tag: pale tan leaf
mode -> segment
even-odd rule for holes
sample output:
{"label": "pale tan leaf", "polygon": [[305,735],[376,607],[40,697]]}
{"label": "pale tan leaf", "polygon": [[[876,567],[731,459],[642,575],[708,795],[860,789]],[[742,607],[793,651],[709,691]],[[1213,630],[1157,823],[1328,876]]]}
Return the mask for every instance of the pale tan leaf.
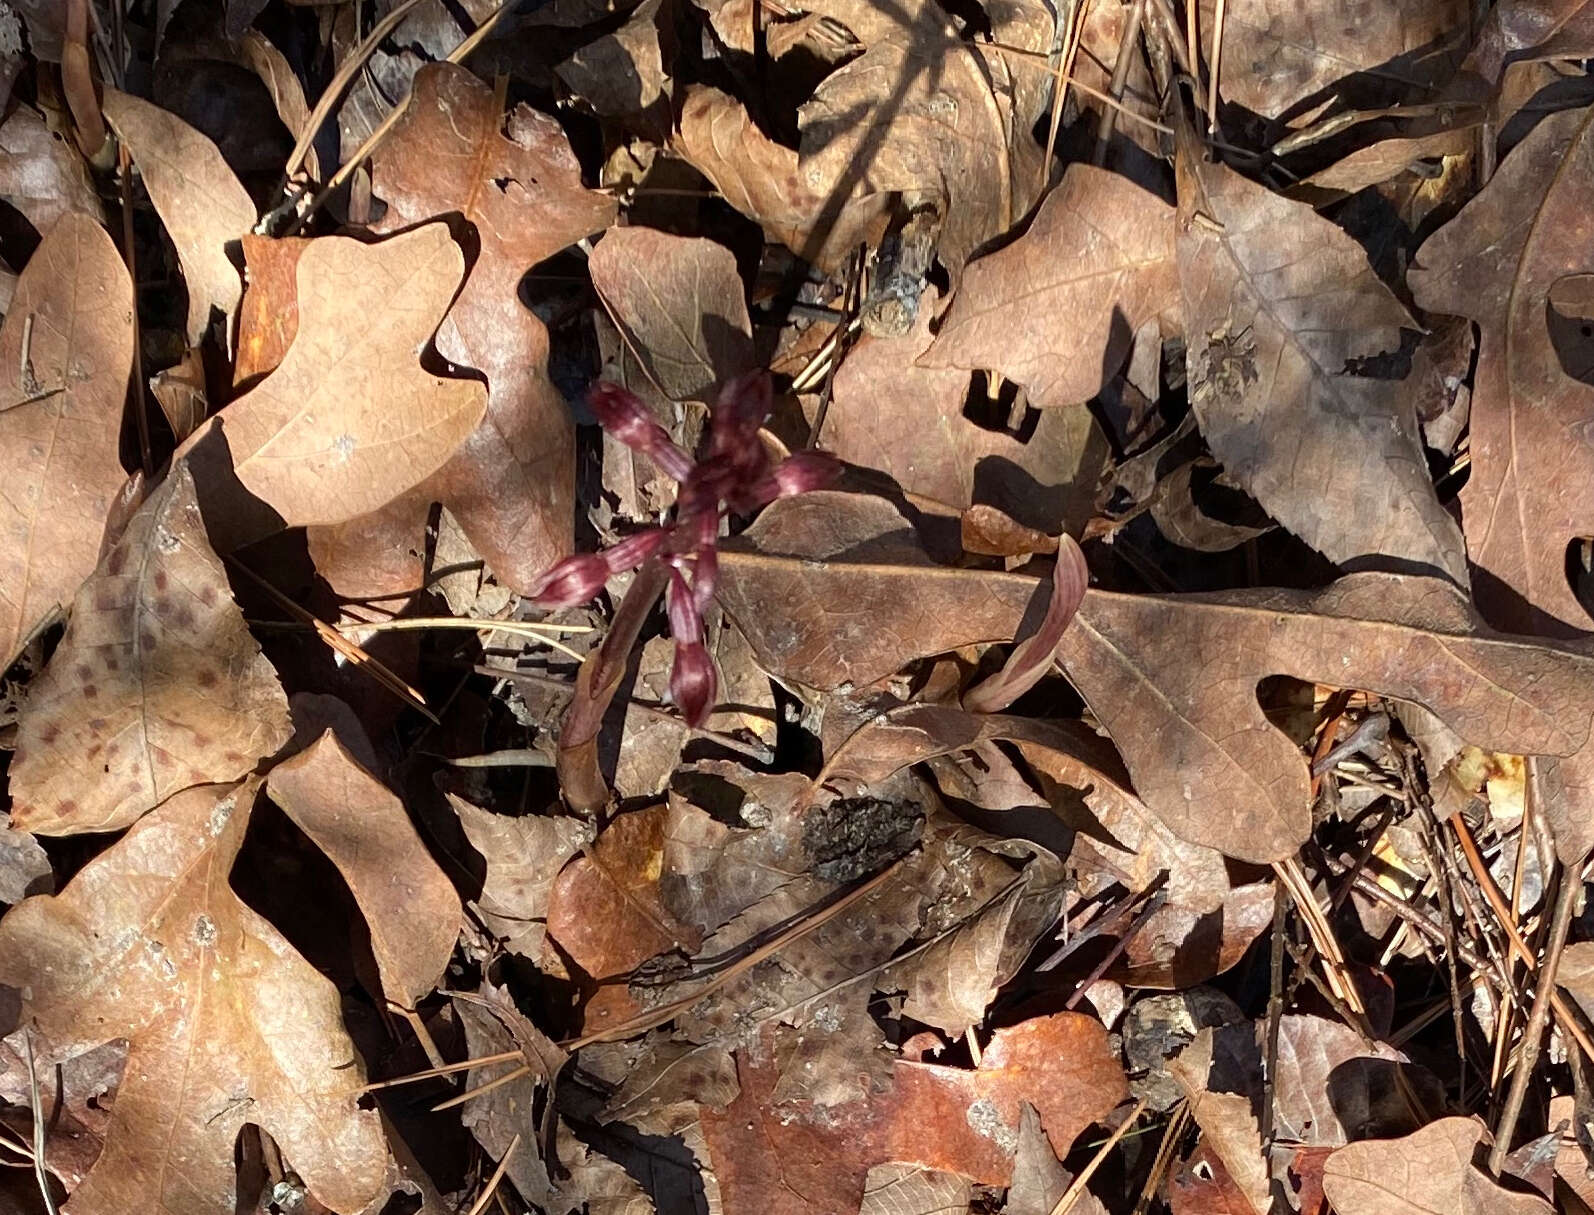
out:
{"label": "pale tan leaf", "polygon": [[1085,164],[1074,164],[1045,199],[1026,233],[1013,243],[970,264],[932,345],[917,361],[924,367],[995,370],[1025,386],[1032,404],[1042,407],[1077,404],[1095,397],[1128,356],[1133,335],[1145,321],[1164,315],[1176,318],[1179,304],[1173,207],[1123,177]]}
{"label": "pale tan leaf", "polygon": [[587,263],[595,290],[650,377],[673,400],[709,401],[716,386],[753,366],[751,326],[734,255],[723,246],[705,239],[680,237],[642,227],[614,228],[598,243]]}
{"label": "pale tan leaf", "polygon": [[420,355],[446,309],[462,273],[463,260],[445,225],[438,222],[370,246],[346,237],[319,237],[304,250],[298,263],[299,329],[281,364],[261,384],[227,406],[219,415],[240,482],[293,526],[341,522],[384,505],[440,467],[478,425],[487,403],[479,383],[435,376],[421,366]]}
{"label": "pale tan leaf", "polygon": [[231,326],[242,292],[241,275],[227,255],[227,247],[250,231],[257,217],[254,203],[209,137],[194,129],[175,115],[137,97],[107,87],[102,104],[106,119],[133,157],[150,196],[179,254],[188,296],[187,337],[191,345],[200,345],[214,318],[219,319],[226,347],[232,345]]}
{"label": "pale tan leaf", "polygon": [[1323,1178],[1324,1191],[1338,1215],[1550,1215],[1551,1206],[1538,1196],[1505,1190],[1472,1161],[1485,1129],[1476,1119],[1453,1117],[1438,1120],[1404,1138],[1364,1141],[1340,1148],[1327,1158]]}
{"label": "pale tan leaf", "polygon": [[143,504],[118,542],[76,596],[69,626],[49,665],[32,686],[22,714],[11,774],[14,820],[28,830],[49,834],[108,831],[126,826],[168,797],[191,786],[237,779],[291,738],[287,699],[231,595],[223,565],[209,545],[187,464],[180,463],[162,487]]}
{"label": "pale tan leaf", "polygon": [[133,350],[133,287],[120,255],[98,222],[80,213],[68,213],[51,228],[25,268],[0,333],[0,553],[0,666],[8,666],[31,631],[57,607],[65,607],[97,562],[102,529],[111,504],[125,481],[117,450]]}
{"label": "pale tan leaf", "polygon": [[479,904],[485,924],[514,952],[535,960],[546,933],[546,920],[554,880],[571,856],[592,841],[593,827],[575,818],[544,815],[509,816],[482,809],[450,794],[448,798],[472,847],[483,856],[486,867]]}
{"label": "pale tan leaf", "polygon": [[102,209],[88,167],[68,133],[51,129],[38,111],[21,104],[0,124],[0,198],[20,211],[41,234],[49,231],[60,217],[73,211],[97,219]]}
{"label": "pale tan leaf", "polygon": [[234,1145],[245,1122],[266,1129],[313,1196],[339,1212],[356,1212],[382,1194],[389,1160],[376,1113],[358,1108],[365,1069],[343,1026],[339,993],[269,923],[237,899],[227,878],[246,831],[257,782],[190,789],[169,800],[83,869],[60,895],[29,898],[0,921],[0,982],[24,990],[24,1014],[36,1028],[47,1064],[117,1038],[129,1039],[130,1050],[100,1159],[71,1197],[74,1215],[185,1215],[234,1209]]}
{"label": "pale tan leaf", "polygon": [[443,974],[459,931],[461,906],[454,888],[430,855],[397,796],[356,760],[329,729],[305,750],[272,768],[267,783],[268,794],[339,869],[368,923],[372,949],[387,999],[409,1008],[434,988]]}

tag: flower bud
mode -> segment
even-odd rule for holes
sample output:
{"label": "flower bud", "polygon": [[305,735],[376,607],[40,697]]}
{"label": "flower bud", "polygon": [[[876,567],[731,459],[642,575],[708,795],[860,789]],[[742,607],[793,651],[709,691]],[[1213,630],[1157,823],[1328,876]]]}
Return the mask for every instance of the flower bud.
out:
{"label": "flower bud", "polygon": [[717,696],[717,674],[711,657],[702,642],[685,643],[677,642],[669,683],[671,698],[688,724],[695,727],[700,726],[706,721],[714,706]]}
{"label": "flower bud", "polygon": [[668,434],[636,395],[617,385],[607,382],[599,382],[589,391],[588,404],[601,426],[616,439],[628,446],[649,455],[665,474],[676,480],[683,480],[692,470],[693,462],[690,456],[669,438]]}
{"label": "flower bud", "polygon": [[610,575],[609,566],[602,556],[595,554],[577,554],[561,561],[542,574],[532,586],[530,598],[539,606],[551,609],[574,606],[590,601],[602,591]]}
{"label": "flower bud", "polygon": [[701,643],[703,636],[703,619],[691,589],[678,567],[670,571],[666,595],[667,614],[673,639],[678,643]]}
{"label": "flower bud", "polygon": [[611,574],[638,568],[654,556],[668,541],[670,533],[664,528],[654,527],[625,538],[608,547],[600,555]]}
{"label": "flower bud", "polygon": [[832,483],[840,476],[843,466],[837,458],[825,452],[809,450],[790,455],[772,470],[771,477],[778,489],[777,497],[786,497],[824,488]]}

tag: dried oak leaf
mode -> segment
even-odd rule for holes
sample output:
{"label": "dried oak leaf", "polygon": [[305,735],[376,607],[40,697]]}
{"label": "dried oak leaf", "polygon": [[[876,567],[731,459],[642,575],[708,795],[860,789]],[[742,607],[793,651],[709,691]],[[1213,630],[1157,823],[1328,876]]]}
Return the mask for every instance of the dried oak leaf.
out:
{"label": "dried oak leaf", "polygon": [[33,629],[59,606],[64,607],[97,563],[102,530],[112,502],[126,481],[118,456],[118,441],[133,353],[133,289],[122,258],[102,227],[87,215],[69,212],[52,226],[24,269],[0,334],[0,362],[6,382],[0,389],[0,608],[0,669],[9,666]]}
{"label": "dried oak leaf", "polygon": [[[1456,589],[1429,578],[1371,573],[1348,576],[1318,592],[1263,590],[1180,596],[1131,596],[1090,589],[1057,651],[1060,663],[1123,753],[1143,802],[1180,838],[1261,864],[1293,853],[1310,831],[1308,767],[1295,745],[1269,723],[1256,698],[1256,684],[1270,674],[1367,691],[1421,704],[1474,745],[1510,754],[1574,755],[1588,746],[1594,718],[1594,659],[1573,648],[1497,634],[1480,625]],[[775,503],[741,537],[722,545],[719,597],[772,675],[822,689],[873,683],[919,658],[982,642],[1012,640],[1031,605],[1045,603],[1046,583],[1029,575],[947,568],[931,564],[906,518],[886,501],[823,490]]]}
{"label": "dried oak leaf", "polygon": [[1498,89],[1507,66],[1558,57],[1583,58],[1594,43],[1594,5],[1587,0],[1505,0],[1489,9],[1462,70],[1481,76],[1487,89]]}
{"label": "dried oak leaf", "polygon": [[519,301],[519,281],[534,265],[612,222],[615,202],[582,186],[579,164],[557,120],[521,105],[502,115],[491,88],[463,67],[437,62],[415,74],[409,103],[372,164],[373,189],[389,206],[380,229],[393,232],[453,211],[474,227],[480,252],[437,335],[438,352],[455,364],[483,372],[490,388],[486,415],[454,456],[412,498],[418,516],[433,499],[447,506],[498,577],[520,592],[573,545],[574,429],[567,405],[547,377],[548,335],[543,322]]}
{"label": "dried oak leaf", "polygon": [[256,782],[240,786],[192,788],[168,800],[84,868],[60,895],[30,898],[0,920],[0,982],[24,992],[23,1015],[37,1030],[50,1063],[119,1037],[129,1039],[129,1054],[100,1159],[71,1197],[75,1215],[118,1215],[130,1211],[181,1215],[234,1209],[234,1145],[245,1122],[269,1132],[314,1197],[338,1212],[355,1213],[381,1195],[389,1160],[377,1113],[358,1108],[365,1069],[343,1026],[339,993],[277,931],[233,894],[227,878],[247,828]]}
{"label": "dried oak leaf", "polygon": [[486,407],[485,393],[475,381],[438,377],[423,369],[419,356],[437,326],[460,279],[464,261],[445,224],[435,222],[373,245],[335,236],[315,239],[301,254],[297,269],[299,319],[297,332],[283,360],[265,380],[227,406],[219,415],[239,481],[294,526],[340,523],[384,505],[435,471],[475,429]]}
{"label": "dried oak leaf", "polygon": [[1042,204],[1026,233],[1007,247],[970,262],[932,345],[918,359],[920,367],[996,370],[1026,387],[1031,404],[1044,408],[1081,403],[1097,395],[1128,357],[1134,333],[1150,319],[1176,316],[1179,303],[1173,208],[1126,178],[1089,165],[1074,164]]}
{"label": "dried oak leaf", "polygon": [[[1277,118],[1326,93],[1348,94],[1359,88],[1379,92],[1353,98],[1365,104],[1391,101],[1418,90],[1427,101],[1434,86],[1446,80],[1468,31],[1469,13],[1464,0],[1354,0],[1328,8],[1270,0],[1227,0],[1223,22],[1221,97],[1224,101],[1237,104],[1266,118]],[[1200,31],[1207,45],[1216,26],[1215,0],[1199,0]]]}
{"label": "dried oak leaf", "polygon": [[226,345],[231,346],[232,319],[242,296],[242,279],[227,254],[227,247],[249,232],[256,220],[255,205],[213,141],[175,115],[142,99],[107,87],[102,104],[105,118],[135,161],[153,203],[176,248],[183,271],[188,298],[187,334],[190,345],[200,345],[218,313]]}
{"label": "dried oak leaf", "polygon": [[859,244],[876,244],[885,231],[891,196],[859,182],[831,190],[802,169],[797,151],[770,140],[758,127],[740,101],[711,87],[691,84],[687,91],[670,149],[704,175],[733,208],[760,225],[769,239],[782,243],[805,260],[831,272],[843,266]]}
{"label": "dried oak leaf", "polygon": [[236,780],[292,737],[287,699],[231,595],[224,567],[209,545],[187,463],[179,463],[166,482],[138,511],[119,540],[78,592],[63,640],[23,704],[11,774],[14,822],[31,831],[53,835],[116,830],[126,826],[170,796],[191,786]]}
{"label": "dried oak leaf", "polygon": [[0,824],[0,903],[9,904],[18,903],[30,894],[49,893],[54,889],[53,869],[48,857],[33,835],[8,824]]}
{"label": "dried oak leaf", "polygon": [[483,857],[486,868],[478,904],[485,925],[504,942],[508,950],[536,960],[546,933],[546,919],[554,881],[569,859],[593,840],[592,825],[573,817],[531,814],[514,817],[481,809],[452,794],[447,796],[472,847]]}
{"label": "dried oak leaf", "polygon": [[1329,1156],[1324,1169],[1323,1190],[1337,1215],[1549,1215],[1550,1205],[1538,1196],[1511,1192],[1500,1186],[1472,1160],[1485,1129],[1473,1118],[1445,1117],[1403,1138],[1365,1141],[1340,1148]]}
{"label": "dried oak leaf", "polygon": [[653,382],[672,400],[710,401],[717,386],[752,367],[754,359],[750,321],[734,255],[722,245],[703,238],[684,238],[640,226],[609,230],[588,259],[588,271],[600,299]]}
{"label": "dried oak leaf", "polygon": [[873,192],[900,192],[910,205],[934,207],[940,222],[936,245],[941,261],[956,275],[976,247],[1016,225],[1038,196],[1042,178],[1042,151],[1015,108],[1014,77],[1005,56],[959,39],[950,29],[923,26],[872,45],[864,54],[825,78],[799,112],[801,139],[799,164],[811,182],[825,182],[835,194],[857,181]]}
{"label": "dried oak leaf", "polygon": [[[937,297],[934,287],[925,287],[913,328],[902,337],[863,336],[848,354],[834,377],[832,401],[824,429],[824,446],[846,461],[887,471],[906,491],[960,508],[978,503],[999,509],[1020,523],[1046,532],[1078,531],[1093,511],[1096,481],[1109,456],[1105,439],[1087,411],[1043,411],[1027,438],[979,425],[963,414],[971,383],[968,369],[937,364],[930,326]],[[982,264],[982,260],[967,268],[961,300]],[[1013,327],[1009,317],[1009,344],[1028,329]]]}
{"label": "dried oak leaf", "polygon": [[365,918],[384,993],[391,1002],[408,1009],[432,990],[444,972],[460,929],[461,905],[454,888],[428,852],[398,797],[348,752],[330,728],[309,747],[270,770],[266,792],[339,869]]}
{"label": "dried oak leaf", "polygon": [[1388,557],[1407,569],[1426,567],[1466,586],[1466,554],[1459,530],[1433,489],[1410,395],[1400,381],[1351,374],[1356,362],[1399,348],[1401,326],[1416,327],[1403,305],[1376,277],[1360,245],[1305,205],[1279,196],[1221,164],[1205,163],[1189,141],[1181,140],[1177,163],[1179,210],[1178,258],[1187,338],[1186,364],[1193,405],[1205,438],[1228,472],[1278,521],[1337,564]]}
{"label": "dried oak leaf", "polygon": [[40,233],[46,233],[62,215],[73,212],[96,217],[102,212],[100,202],[85,160],[68,134],[53,129],[39,112],[24,104],[15,109],[0,126],[0,198],[19,210]]}
{"label": "dried oak leaf", "polygon": [[1409,278],[1416,302],[1427,310],[1469,317],[1479,323],[1481,337],[1471,410],[1472,473],[1461,494],[1463,524],[1479,607],[1493,624],[1519,632],[1559,632],[1590,627],[1590,616],[1566,580],[1566,545],[1594,530],[1594,488],[1582,473],[1594,458],[1594,386],[1568,375],[1557,355],[1548,321],[1552,292],[1560,279],[1593,270],[1594,215],[1587,203],[1594,186],[1594,108],[1551,115],[1511,152],[1487,186],[1452,220],[1421,246]]}

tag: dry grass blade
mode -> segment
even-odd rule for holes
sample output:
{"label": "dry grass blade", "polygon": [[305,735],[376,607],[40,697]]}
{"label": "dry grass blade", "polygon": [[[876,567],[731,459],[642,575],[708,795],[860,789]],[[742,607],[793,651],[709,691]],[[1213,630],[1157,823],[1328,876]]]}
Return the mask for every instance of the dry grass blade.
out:
{"label": "dry grass blade", "polygon": [[48,1214],[55,1215],[57,1210],[45,1163],[46,1125],[33,1053],[31,1033],[24,1029],[23,1038],[29,1085],[29,1094],[33,1129],[32,1158],[36,1181]]}
{"label": "dry grass blade", "polygon": [[513,1137],[494,1171],[486,1182],[480,1195],[468,1211],[467,1215],[480,1215],[497,1191],[498,1186],[510,1164],[511,1158],[521,1142],[521,1135],[517,1132]]}
{"label": "dry grass blade", "polygon": [[508,1062],[521,1058],[521,1053],[517,1050],[442,1065],[407,1075],[369,1083],[361,1091],[366,1092],[408,1084],[500,1062]]}
{"label": "dry grass blade", "polygon": [[1050,1215],[1066,1215],[1077,1204],[1089,1181],[1118,1143],[1132,1128],[1145,1109],[1148,1102],[1147,1098],[1141,1098],[1131,1112],[1111,1134],[1053,1206]]}

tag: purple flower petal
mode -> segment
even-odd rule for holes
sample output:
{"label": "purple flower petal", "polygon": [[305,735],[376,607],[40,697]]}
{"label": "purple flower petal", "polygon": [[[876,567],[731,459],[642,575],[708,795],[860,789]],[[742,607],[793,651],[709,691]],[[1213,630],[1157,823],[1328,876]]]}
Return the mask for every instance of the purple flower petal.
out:
{"label": "purple flower petal", "polygon": [[701,726],[707,719],[717,699],[717,674],[711,657],[702,642],[685,643],[677,642],[670,678],[670,695],[686,722],[694,727]]}

